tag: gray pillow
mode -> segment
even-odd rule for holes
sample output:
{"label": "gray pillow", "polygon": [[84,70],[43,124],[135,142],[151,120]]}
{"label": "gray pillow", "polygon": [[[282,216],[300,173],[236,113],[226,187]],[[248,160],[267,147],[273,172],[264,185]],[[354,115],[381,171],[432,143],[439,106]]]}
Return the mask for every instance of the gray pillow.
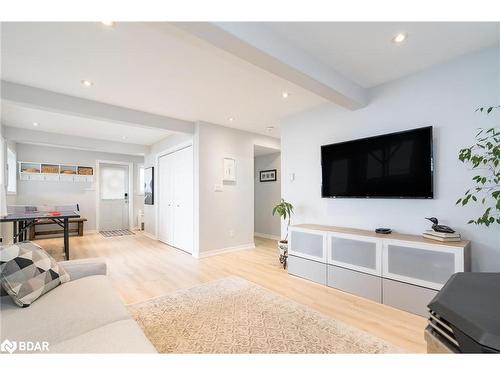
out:
{"label": "gray pillow", "polygon": [[69,281],[70,277],[64,269],[46,252],[41,247],[29,242],[15,244],[0,248],[0,279],[2,288],[11,296],[16,304],[21,307],[27,307],[39,297],[65,282]]}

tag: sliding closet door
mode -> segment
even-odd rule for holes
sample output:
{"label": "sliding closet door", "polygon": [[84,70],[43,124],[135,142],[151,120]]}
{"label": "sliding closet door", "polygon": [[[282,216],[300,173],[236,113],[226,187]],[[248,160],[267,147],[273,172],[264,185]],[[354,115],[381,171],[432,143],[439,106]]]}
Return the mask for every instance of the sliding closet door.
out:
{"label": "sliding closet door", "polygon": [[192,253],[193,249],[193,238],[194,236],[193,229],[193,152],[192,147],[188,147],[174,153],[175,157],[174,178],[174,195],[175,209],[174,236],[174,246],[187,252]]}
{"label": "sliding closet door", "polygon": [[158,237],[161,241],[192,254],[194,239],[194,214],[193,210],[194,206],[193,185],[194,180],[193,157],[193,150],[191,146],[159,158],[158,173],[159,210]]}
{"label": "sliding closet door", "polygon": [[174,160],[173,156],[170,154],[159,158],[158,173],[159,214],[158,235],[159,240],[173,246],[174,224],[174,183],[173,176]]}

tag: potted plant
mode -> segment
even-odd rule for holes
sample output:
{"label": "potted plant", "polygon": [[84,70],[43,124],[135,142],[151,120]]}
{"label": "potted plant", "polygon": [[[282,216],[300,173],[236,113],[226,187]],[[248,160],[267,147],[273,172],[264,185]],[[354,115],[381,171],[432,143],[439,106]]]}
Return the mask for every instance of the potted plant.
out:
{"label": "potted plant", "polygon": [[[500,129],[491,128],[489,129],[479,129],[474,145],[460,150],[459,155],[459,160],[470,166],[472,170],[477,170],[477,174],[472,179],[474,182],[474,186],[467,190],[462,198],[458,199],[456,203],[465,206],[472,202],[480,203],[486,206],[482,215],[468,221],[469,224],[484,225],[488,227],[491,225],[500,224]],[[489,114],[494,110],[500,109],[500,105],[490,107],[480,107],[478,111]]]}
{"label": "potted plant", "polygon": [[283,268],[287,268],[286,267],[288,252],[288,230],[290,223],[291,216],[293,213],[293,206],[291,203],[287,202],[282,198],[279,204],[274,207],[272,212],[273,216],[277,213],[283,220],[287,221],[286,228],[286,234],[284,240],[279,240],[278,247],[280,263],[283,265]]}

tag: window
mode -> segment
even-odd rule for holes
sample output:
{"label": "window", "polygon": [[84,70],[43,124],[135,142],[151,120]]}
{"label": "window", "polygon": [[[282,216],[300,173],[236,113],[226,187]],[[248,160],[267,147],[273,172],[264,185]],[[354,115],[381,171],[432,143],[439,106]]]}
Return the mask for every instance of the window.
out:
{"label": "window", "polygon": [[101,171],[101,199],[123,199],[126,191],[126,170],[122,168],[110,167],[103,167]]}
{"label": "window", "polygon": [[142,166],[140,166],[138,172],[138,182],[139,186],[138,190],[140,195],[144,195],[144,167]]}
{"label": "window", "polygon": [[17,194],[17,157],[15,151],[8,147],[7,148],[7,171],[8,169],[7,176],[7,193],[12,194]]}

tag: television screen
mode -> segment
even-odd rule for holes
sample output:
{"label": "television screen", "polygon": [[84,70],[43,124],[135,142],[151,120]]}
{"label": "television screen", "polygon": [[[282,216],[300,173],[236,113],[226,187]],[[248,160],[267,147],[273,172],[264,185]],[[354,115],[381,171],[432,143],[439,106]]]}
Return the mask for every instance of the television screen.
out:
{"label": "television screen", "polygon": [[339,198],[433,198],[432,128],[426,127],[406,131],[328,145],[321,146],[322,184],[322,197]]}

